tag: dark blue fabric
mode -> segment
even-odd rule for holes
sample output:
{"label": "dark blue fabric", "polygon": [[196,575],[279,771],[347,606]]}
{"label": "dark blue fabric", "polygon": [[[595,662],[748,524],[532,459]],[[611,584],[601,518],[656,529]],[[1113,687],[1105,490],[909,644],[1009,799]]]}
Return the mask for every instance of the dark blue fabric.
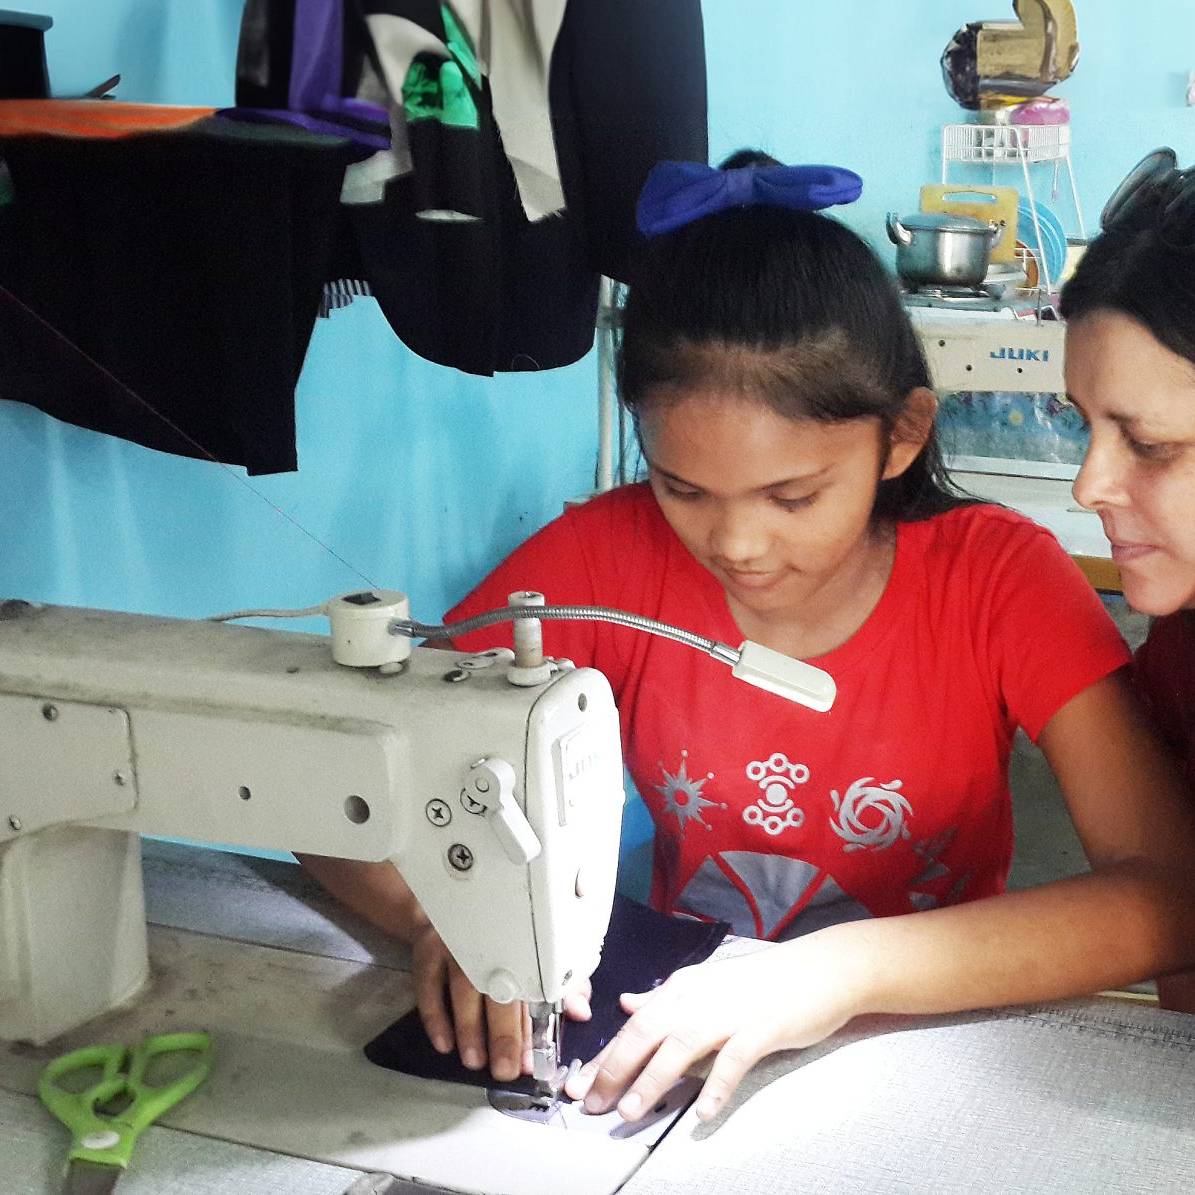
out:
{"label": "dark blue fabric", "polygon": [[[584,1022],[565,1021],[562,1042],[565,1063],[576,1056],[586,1062],[599,1052],[628,1019],[618,1002],[621,993],[647,991],[663,982],[673,971],[705,960],[722,941],[729,928],[725,922],[709,923],[665,916],[648,907],[617,895],[599,966],[592,978],[591,1020]],[[488,1070],[476,1071],[464,1067],[456,1053],[441,1055],[431,1045],[416,1009],[397,1021],[365,1046],[365,1055],[374,1064],[424,1078],[434,1078],[487,1088],[492,1082]]]}
{"label": "dark blue fabric", "polygon": [[638,231],[649,237],[668,232],[708,215],[741,206],[776,206],[808,211],[854,202],[862,194],[862,178],[850,170],[830,165],[754,166],[723,170],[699,163],[668,161],[653,166],[641,193],[636,210]]}

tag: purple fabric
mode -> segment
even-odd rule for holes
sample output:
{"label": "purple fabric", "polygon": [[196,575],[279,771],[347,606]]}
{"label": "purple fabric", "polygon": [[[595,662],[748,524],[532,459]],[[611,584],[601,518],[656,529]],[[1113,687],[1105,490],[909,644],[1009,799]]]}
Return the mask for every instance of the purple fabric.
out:
{"label": "purple fabric", "polygon": [[[370,149],[387,149],[390,145],[388,112],[385,107],[342,94],[343,44],[343,0],[296,0],[291,69],[288,92],[288,110],[262,110],[266,115],[258,119],[282,121],[317,132],[345,136]],[[253,121],[252,110],[237,108],[220,114]],[[354,127],[354,121],[380,125],[386,132]],[[339,127],[342,119],[349,127]]]}
{"label": "purple fabric", "polygon": [[355,119],[379,122],[389,128],[389,115],[385,106],[353,97],[341,96],[332,98],[335,102],[330,109],[326,105],[321,111],[334,111]]}
{"label": "purple fabric", "polygon": [[340,98],[342,66],[342,0],[295,0],[293,54],[288,99],[290,108],[298,110],[325,110]]}
{"label": "purple fabric", "polygon": [[701,163],[665,161],[653,167],[641,192],[636,211],[638,231],[648,236],[669,232],[702,217],[736,207],[759,205],[810,211],[855,201],[862,192],[862,179],[854,172],[830,165],[750,166],[724,171]]}

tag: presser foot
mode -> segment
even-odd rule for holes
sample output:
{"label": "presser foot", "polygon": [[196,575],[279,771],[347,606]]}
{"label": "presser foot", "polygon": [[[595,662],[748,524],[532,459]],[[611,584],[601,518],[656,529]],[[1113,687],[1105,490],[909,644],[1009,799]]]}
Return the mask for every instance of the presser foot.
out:
{"label": "presser foot", "polygon": [[560,1089],[551,1105],[545,1106],[534,1102],[535,1094],[530,1077],[512,1084],[488,1089],[487,1094],[491,1106],[504,1114],[526,1121],[572,1132],[585,1132],[618,1140],[640,1140],[652,1146],[696,1098],[702,1086],[702,1080],[688,1077],[679,1080],[639,1121],[625,1122],[616,1110],[594,1114],[585,1112],[582,1102],[573,1102]]}
{"label": "presser foot", "polygon": [[487,1096],[492,1107],[508,1115],[537,1123],[549,1123],[559,1116],[561,1108],[571,1102],[564,1094],[564,1086],[567,1080],[579,1070],[582,1064],[580,1059],[574,1059],[568,1067],[558,1066],[554,1075],[549,1079],[525,1078],[507,1086],[493,1086],[487,1089]]}
{"label": "presser foot", "polygon": [[563,1016],[561,1003],[539,1003],[533,1002],[528,1005],[531,1027],[531,1047],[535,1093],[543,1107],[555,1101],[565,1078],[561,1073]]}

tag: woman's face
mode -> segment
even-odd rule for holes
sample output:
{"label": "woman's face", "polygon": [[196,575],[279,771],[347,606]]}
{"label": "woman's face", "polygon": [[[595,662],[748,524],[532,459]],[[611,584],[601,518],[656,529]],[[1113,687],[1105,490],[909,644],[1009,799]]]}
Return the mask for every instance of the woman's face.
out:
{"label": "woman's face", "polygon": [[903,449],[884,456],[880,422],[874,417],[834,423],[787,419],[758,401],[699,390],[668,402],[647,404],[640,416],[640,431],[650,470],[650,483],[664,515],[687,549],[720,581],[734,606],[768,619],[833,590],[835,581],[849,582],[870,546],[869,530],[878,481],[908,466]]}
{"label": "woman's face", "polygon": [[1140,323],[1118,312],[1096,311],[1068,324],[1065,371],[1069,393],[1090,425],[1090,447],[1073,489],[1077,502],[1099,514],[1121,575],[1126,598],[1135,609],[1157,616],[1195,605],[1195,365],[1161,345]]}

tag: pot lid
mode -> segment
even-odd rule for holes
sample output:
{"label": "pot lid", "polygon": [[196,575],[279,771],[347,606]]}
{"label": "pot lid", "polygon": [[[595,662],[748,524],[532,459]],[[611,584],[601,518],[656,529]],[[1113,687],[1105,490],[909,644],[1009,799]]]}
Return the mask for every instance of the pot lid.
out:
{"label": "pot lid", "polygon": [[926,212],[918,212],[909,216],[900,218],[900,223],[909,231],[946,231],[966,233],[988,233],[990,224],[972,217],[948,213]]}

